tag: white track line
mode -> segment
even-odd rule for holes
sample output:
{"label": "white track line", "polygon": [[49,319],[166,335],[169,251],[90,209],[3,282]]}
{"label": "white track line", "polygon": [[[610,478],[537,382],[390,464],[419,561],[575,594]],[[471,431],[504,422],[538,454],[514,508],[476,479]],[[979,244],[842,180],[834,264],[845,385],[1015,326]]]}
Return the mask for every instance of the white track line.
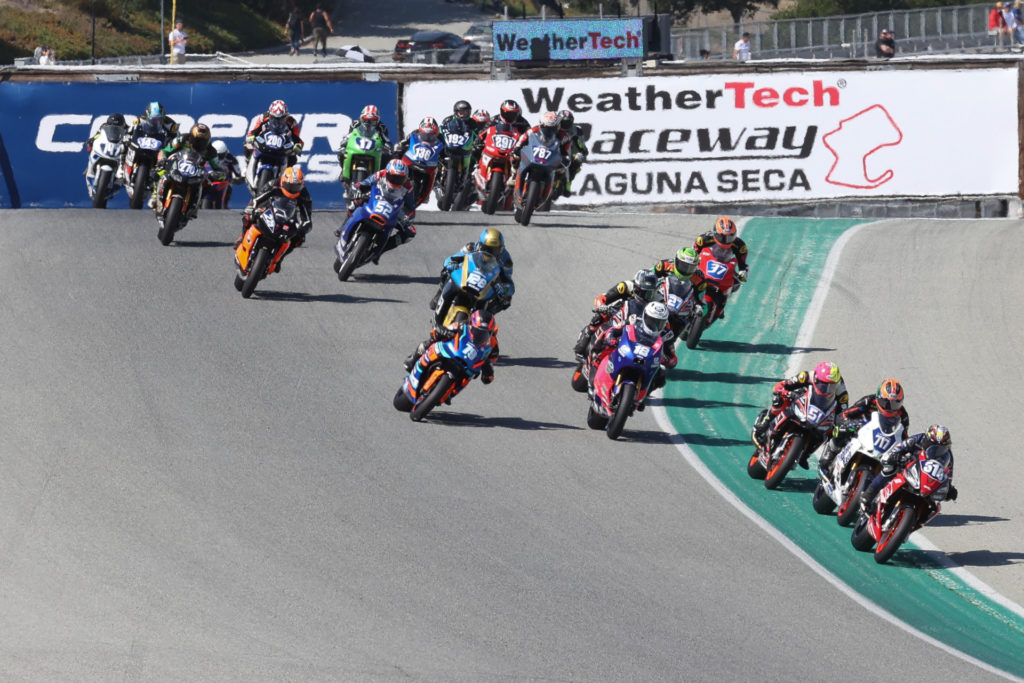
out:
{"label": "white track line", "polygon": [[[658,402],[651,405],[652,412],[661,429],[667,433],[684,458],[723,498],[816,573],[865,609],[902,630],[960,659],[1008,680],[1020,681],[1024,680],[954,648],[918,630],[860,594],[815,560],[800,547],[744,503],[712,473],[675,430],[662,403]],[[867,222],[848,229],[838,238],[831,249],[795,344],[797,348],[806,347],[818,321],[842,251],[846,244]],[[966,583],[986,596],[1020,615],[1024,615],[1024,608],[998,593],[941,553],[929,542],[918,534],[914,541],[919,545],[928,544],[931,556]],[[795,371],[797,353],[790,357],[787,376]]]}

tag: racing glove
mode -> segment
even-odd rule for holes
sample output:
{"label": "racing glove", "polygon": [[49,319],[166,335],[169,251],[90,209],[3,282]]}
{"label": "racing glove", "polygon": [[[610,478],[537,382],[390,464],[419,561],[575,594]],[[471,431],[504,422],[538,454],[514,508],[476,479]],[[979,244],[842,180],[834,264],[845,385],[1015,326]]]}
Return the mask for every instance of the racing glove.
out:
{"label": "racing glove", "polygon": [[594,298],[594,304],[595,309],[604,306],[607,302],[607,297],[605,294],[601,294]]}
{"label": "racing glove", "polygon": [[742,282],[746,282],[748,277],[748,270],[749,269],[745,268],[737,271],[737,278]]}

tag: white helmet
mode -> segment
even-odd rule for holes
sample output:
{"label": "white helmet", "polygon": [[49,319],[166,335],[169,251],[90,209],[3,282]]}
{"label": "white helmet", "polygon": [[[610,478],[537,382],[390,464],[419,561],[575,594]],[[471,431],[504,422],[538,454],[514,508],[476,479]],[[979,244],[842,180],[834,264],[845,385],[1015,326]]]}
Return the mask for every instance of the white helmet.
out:
{"label": "white helmet", "polygon": [[221,140],[215,140],[212,144],[213,149],[215,150],[218,155],[223,155],[228,153],[228,149],[226,144]]}
{"label": "white helmet", "polygon": [[668,310],[664,303],[660,301],[654,301],[647,304],[643,311],[642,324],[647,334],[653,337],[660,335],[667,325],[669,314]]}

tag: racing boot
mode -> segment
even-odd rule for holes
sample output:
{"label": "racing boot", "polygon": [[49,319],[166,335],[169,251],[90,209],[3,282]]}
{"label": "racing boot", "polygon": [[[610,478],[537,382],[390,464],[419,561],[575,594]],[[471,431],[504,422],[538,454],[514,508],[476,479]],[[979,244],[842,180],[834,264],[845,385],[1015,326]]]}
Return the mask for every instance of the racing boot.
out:
{"label": "racing boot", "polygon": [[827,472],[829,471],[836,456],[841,448],[836,439],[830,439],[827,443],[818,462],[818,468],[823,472]]}
{"label": "racing boot", "polygon": [[770,421],[769,411],[765,408],[759,414],[755,421],[751,434],[751,438],[754,445],[760,449],[764,449],[767,445],[765,439]]}
{"label": "racing boot", "polygon": [[663,348],[663,365],[670,370],[675,368],[678,361],[678,357],[674,350],[674,341],[665,344]]}
{"label": "racing boot", "polygon": [[590,344],[594,329],[588,326],[581,330],[574,348],[574,352],[577,362],[584,362],[588,345]]}

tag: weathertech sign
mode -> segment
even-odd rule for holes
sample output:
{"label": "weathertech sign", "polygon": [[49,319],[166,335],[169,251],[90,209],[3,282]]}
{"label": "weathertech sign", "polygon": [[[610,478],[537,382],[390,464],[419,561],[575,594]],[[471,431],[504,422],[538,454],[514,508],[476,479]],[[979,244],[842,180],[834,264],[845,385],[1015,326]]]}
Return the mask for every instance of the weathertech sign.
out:
{"label": "weathertech sign", "polygon": [[[434,113],[440,102],[468,99],[473,105],[493,111],[509,96],[519,101],[527,119],[534,123],[542,112],[568,110],[589,133],[590,154],[572,186],[573,196],[558,200],[566,205],[794,201],[850,197],[873,198],[1017,194],[1016,71],[1012,69],[981,69],[959,71],[799,72],[543,81],[411,83],[405,91],[405,122]],[[991,130],[1009,131],[1013,138],[1008,144],[993,144]],[[986,126],[965,126],[964,121],[985,121]]]}
{"label": "weathertech sign", "polygon": [[642,23],[641,19],[593,19],[589,20],[501,21],[493,22],[494,61],[545,60],[577,60],[638,58],[643,56]]}

